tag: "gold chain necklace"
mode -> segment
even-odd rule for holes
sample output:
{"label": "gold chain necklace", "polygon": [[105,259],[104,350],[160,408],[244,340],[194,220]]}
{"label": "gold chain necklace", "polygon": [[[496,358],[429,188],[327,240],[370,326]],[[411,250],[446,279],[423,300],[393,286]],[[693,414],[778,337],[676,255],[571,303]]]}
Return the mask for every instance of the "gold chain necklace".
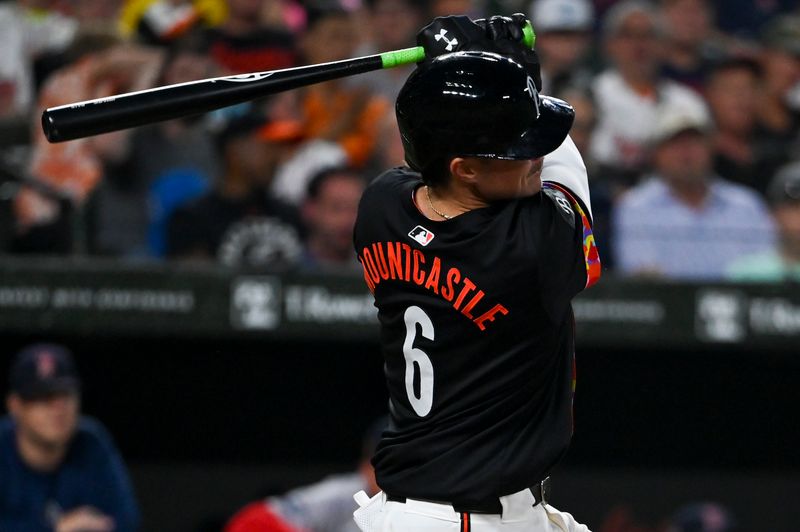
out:
{"label": "gold chain necklace", "polygon": [[426,185],[425,187],[427,199],[430,207],[435,213],[446,220],[450,220],[452,217],[437,210],[434,206],[431,199],[430,192],[429,193],[430,188]]}

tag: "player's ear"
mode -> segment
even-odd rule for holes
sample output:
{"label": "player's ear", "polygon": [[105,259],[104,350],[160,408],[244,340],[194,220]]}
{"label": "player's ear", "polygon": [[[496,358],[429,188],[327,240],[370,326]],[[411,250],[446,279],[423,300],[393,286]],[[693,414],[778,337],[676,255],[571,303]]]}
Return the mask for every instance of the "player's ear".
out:
{"label": "player's ear", "polygon": [[454,179],[466,184],[472,184],[474,183],[479,172],[478,173],[477,159],[469,157],[465,158],[456,157],[450,161],[450,172]]}

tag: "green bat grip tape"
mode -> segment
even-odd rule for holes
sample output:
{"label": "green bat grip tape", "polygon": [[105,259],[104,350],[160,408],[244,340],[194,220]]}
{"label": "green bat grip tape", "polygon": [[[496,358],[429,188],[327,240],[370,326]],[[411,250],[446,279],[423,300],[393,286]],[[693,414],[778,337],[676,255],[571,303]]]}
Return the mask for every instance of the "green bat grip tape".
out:
{"label": "green bat grip tape", "polygon": [[382,53],[380,56],[382,63],[382,69],[391,68],[402,65],[419,62],[425,59],[425,53],[424,48],[420,46],[420,47],[409,48],[400,50]]}
{"label": "green bat grip tape", "polygon": [[[425,59],[425,51],[423,47],[415,47],[382,53],[380,56],[382,63],[382,69],[391,68],[411,63],[416,63]],[[529,21],[523,28],[523,42],[532,49],[536,39],[536,35]]]}

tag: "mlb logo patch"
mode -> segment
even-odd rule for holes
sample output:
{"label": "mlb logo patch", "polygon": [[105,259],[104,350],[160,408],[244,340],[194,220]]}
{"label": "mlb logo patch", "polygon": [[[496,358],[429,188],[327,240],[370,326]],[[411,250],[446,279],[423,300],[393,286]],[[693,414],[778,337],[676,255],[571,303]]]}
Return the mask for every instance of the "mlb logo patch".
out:
{"label": "mlb logo patch", "polygon": [[418,225],[411,230],[407,235],[416,241],[423,246],[427,246],[434,238],[434,234],[420,225]]}

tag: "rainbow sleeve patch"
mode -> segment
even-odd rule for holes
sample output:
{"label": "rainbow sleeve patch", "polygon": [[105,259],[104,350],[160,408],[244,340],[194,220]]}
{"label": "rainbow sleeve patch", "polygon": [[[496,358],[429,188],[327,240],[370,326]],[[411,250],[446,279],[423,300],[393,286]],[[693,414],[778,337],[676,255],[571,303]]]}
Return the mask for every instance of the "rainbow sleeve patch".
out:
{"label": "rainbow sleeve patch", "polygon": [[547,182],[542,186],[555,189],[564,194],[570,201],[574,209],[580,216],[582,222],[583,236],[583,251],[585,262],[587,277],[585,289],[595,284],[601,278],[601,264],[592,229],[591,221],[581,206],[570,191],[564,187],[554,182]]}

